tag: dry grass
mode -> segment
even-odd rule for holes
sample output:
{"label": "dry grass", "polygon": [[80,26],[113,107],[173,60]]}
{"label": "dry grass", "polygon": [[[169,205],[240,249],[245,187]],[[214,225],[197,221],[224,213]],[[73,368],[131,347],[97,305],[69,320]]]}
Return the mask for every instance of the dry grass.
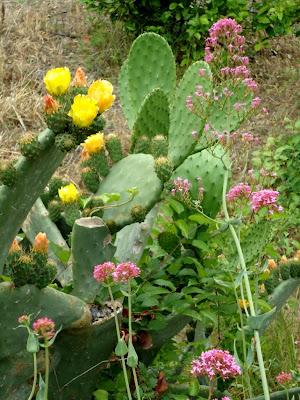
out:
{"label": "dry grass", "polygon": [[[41,101],[44,91],[42,77],[49,68],[59,66],[68,66],[74,71],[79,64],[85,68],[91,80],[100,77],[108,79],[114,84],[117,92],[117,78],[120,64],[128,52],[130,42],[119,26],[112,26],[106,18],[100,19],[85,9],[78,0],[54,0],[50,1],[40,0],[0,0],[3,9],[0,19],[0,134],[1,141],[0,157],[10,158],[18,155],[17,140],[25,130],[40,130],[45,127],[41,111]],[[252,70],[261,87],[260,93],[265,105],[271,111],[268,116],[255,118],[248,127],[263,138],[271,134],[276,134],[282,131],[285,117],[296,118],[299,114],[300,94],[299,71],[300,48],[299,40],[293,37],[287,37],[272,40],[270,48],[255,57],[252,63]],[[107,125],[105,130],[121,132],[125,138],[129,134],[118,101],[115,105],[106,115]],[[78,151],[68,156],[60,172],[73,180],[77,178],[74,166],[78,158]]]}

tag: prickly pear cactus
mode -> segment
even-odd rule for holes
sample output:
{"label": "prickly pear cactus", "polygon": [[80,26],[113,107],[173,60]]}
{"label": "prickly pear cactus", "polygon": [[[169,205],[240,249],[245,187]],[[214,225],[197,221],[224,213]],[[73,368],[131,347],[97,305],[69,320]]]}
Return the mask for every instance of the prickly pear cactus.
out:
{"label": "prickly pear cactus", "polygon": [[131,130],[140,107],[143,102],[145,97],[154,89],[159,88],[163,90],[168,97],[173,95],[176,83],[176,69],[175,60],[171,49],[167,42],[161,36],[154,33],[144,33],[135,40],[132,46],[126,63],[123,65],[120,76],[120,93],[121,103],[124,109]]}
{"label": "prickly pear cactus", "polygon": [[103,218],[106,223],[113,221],[114,224],[121,227],[134,222],[131,213],[131,209],[135,206],[140,205],[149,211],[155,203],[159,200],[162,188],[162,184],[155,172],[154,167],[154,160],[152,156],[147,154],[134,154],[128,156],[112,166],[109,174],[100,185],[97,195],[101,195],[105,193],[120,193],[122,202],[130,199],[130,195],[127,190],[136,186],[138,193],[134,199],[126,204],[119,206],[105,209]]}
{"label": "prickly pear cactus", "polygon": [[[192,198],[196,201],[199,197],[199,186],[204,187],[204,195],[203,200],[201,203],[204,213],[212,217],[216,215],[220,208],[222,193],[222,186],[225,170],[221,157],[224,152],[221,148],[215,150],[215,153],[213,154],[207,150],[203,150],[202,152],[191,155],[173,172],[172,179],[179,177],[188,179],[192,185],[191,192]],[[225,163],[226,161],[226,157],[224,157]]]}
{"label": "prickly pear cactus", "polygon": [[[191,65],[187,70],[181,80],[178,87],[173,101],[171,107],[171,112],[169,136],[169,152],[168,154],[173,163],[177,166],[189,155],[196,142],[191,133],[196,130],[199,136],[202,132],[204,125],[197,115],[193,114],[186,106],[186,99],[195,91],[196,85],[202,85],[204,92],[212,93],[212,85],[211,72],[207,63],[199,61]],[[199,76],[199,70],[203,68],[206,72],[205,76]]]}

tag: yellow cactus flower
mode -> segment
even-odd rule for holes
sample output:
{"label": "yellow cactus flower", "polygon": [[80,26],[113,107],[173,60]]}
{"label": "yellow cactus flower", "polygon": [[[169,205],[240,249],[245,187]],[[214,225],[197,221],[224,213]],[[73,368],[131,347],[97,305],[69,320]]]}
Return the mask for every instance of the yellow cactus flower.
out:
{"label": "yellow cactus flower", "polygon": [[99,112],[103,112],[111,107],[115,99],[115,95],[111,94],[113,93],[113,86],[109,81],[105,80],[97,80],[92,83],[88,90],[88,95],[96,101],[99,108]]}
{"label": "yellow cactus flower", "polygon": [[72,203],[76,202],[79,198],[79,193],[77,189],[73,183],[70,184],[62,187],[58,190],[59,197],[61,201],[65,204]]}
{"label": "yellow cactus flower", "polygon": [[102,133],[95,133],[97,134],[90,135],[82,144],[84,151],[90,155],[91,154],[100,152],[103,149],[105,141],[104,140],[104,134]]}
{"label": "yellow cactus flower", "polygon": [[98,107],[95,100],[85,95],[78,94],[74,98],[73,103],[70,110],[68,114],[72,119],[74,124],[80,128],[85,128],[92,124],[97,115],[98,111]]}
{"label": "yellow cactus flower", "polygon": [[69,68],[65,67],[60,67],[62,68],[57,68],[49,70],[44,77],[44,82],[47,90],[50,94],[55,96],[62,95],[67,92],[71,82],[71,74]]}
{"label": "yellow cactus flower", "polygon": [[38,253],[46,253],[48,252],[48,248],[49,242],[47,238],[46,233],[39,232],[34,239],[33,250]]}
{"label": "yellow cactus flower", "polygon": [[74,80],[73,78],[72,84],[73,86],[78,87],[83,87],[87,86],[87,80],[86,75],[84,71],[81,67],[78,67],[75,73]]}

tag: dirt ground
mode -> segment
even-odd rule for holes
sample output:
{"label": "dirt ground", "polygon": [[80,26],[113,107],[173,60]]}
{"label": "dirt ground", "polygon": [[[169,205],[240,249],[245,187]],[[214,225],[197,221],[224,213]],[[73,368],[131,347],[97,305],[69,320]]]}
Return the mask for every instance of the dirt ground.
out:
{"label": "dirt ground", "polygon": [[[18,156],[17,139],[26,131],[38,131],[45,127],[42,116],[43,76],[50,67],[67,66],[73,71],[80,65],[86,69],[89,79],[104,78],[109,80],[114,84],[117,95],[117,80],[120,62],[126,57],[129,46],[128,39],[120,27],[112,26],[107,18],[100,18],[87,11],[78,0],[53,1],[25,0],[0,0],[0,158],[12,158]],[[261,136],[263,141],[268,135],[282,133],[285,118],[299,118],[300,96],[299,64],[300,56],[299,39],[292,36],[273,39],[269,48],[254,57],[251,66],[256,80],[260,85],[260,95],[269,111],[269,115],[257,117],[248,124],[250,129]],[[106,115],[107,124],[106,129],[128,135],[128,130],[118,100],[115,105]],[[67,157],[59,172],[68,178],[76,180],[76,172],[73,166],[79,156],[77,151]],[[97,34],[91,37],[91,32],[95,32],[95,26]]]}

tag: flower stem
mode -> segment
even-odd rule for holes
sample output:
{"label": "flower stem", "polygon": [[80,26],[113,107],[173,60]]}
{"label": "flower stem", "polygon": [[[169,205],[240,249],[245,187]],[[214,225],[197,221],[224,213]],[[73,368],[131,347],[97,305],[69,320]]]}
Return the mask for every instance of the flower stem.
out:
{"label": "flower stem", "polygon": [[44,399],[47,400],[48,400],[48,396],[49,378],[50,363],[49,356],[49,347],[47,341],[45,343],[45,395]]}
{"label": "flower stem", "polygon": [[[229,223],[229,228],[237,250],[242,270],[245,272],[244,277],[245,287],[249,303],[250,313],[251,316],[256,316],[256,314],[249,280],[248,273],[243,253],[240,242],[234,227],[230,224],[230,220],[227,207],[226,199],[226,195],[229,172],[228,168],[225,167],[225,171],[223,185],[222,204],[226,222]],[[259,367],[265,400],[270,400],[269,388],[268,385],[264,363],[261,347],[259,331],[255,330],[254,335],[257,355]]]}
{"label": "flower stem", "polygon": [[[128,285],[128,317],[129,337],[129,344],[133,345],[132,344],[132,313],[131,294],[131,283],[129,278]],[[138,400],[141,400],[140,394],[139,385],[136,372],[136,369],[133,367],[132,369],[134,380],[136,391],[137,396]]]}
{"label": "flower stem", "polygon": [[[117,315],[117,312],[113,295],[112,291],[110,286],[108,286],[108,289],[112,305],[114,316],[115,324],[117,335],[117,339],[119,340],[121,339],[121,335],[120,330],[119,323]],[[123,372],[126,389],[128,397],[129,400],[132,400],[131,392],[130,390],[128,378],[126,365],[124,356],[121,356],[121,361]]]}
{"label": "flower stem", "polygon": [[33,357],[34,371],[34,376],[33,381],[32,388],[29,398],[28,396],[28,400],[32,400],[34,396],[36,387],[37,379],[37,357],[36,353],[33,353]]}

